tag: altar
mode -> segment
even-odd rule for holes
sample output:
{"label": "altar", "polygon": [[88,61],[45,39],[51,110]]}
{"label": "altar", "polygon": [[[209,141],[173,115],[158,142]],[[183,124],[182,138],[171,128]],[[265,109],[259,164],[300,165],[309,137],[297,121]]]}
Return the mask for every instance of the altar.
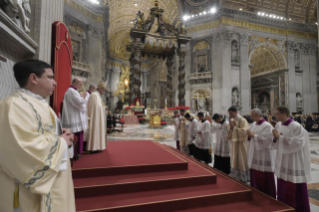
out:
{"label": "altar", "polygon": [[147,109],[146,118],[147,119],[149,120],[149,127],[152,128],[162,128],[162,123],[163,121],[167,122],[172,121],[171,118],[173,116],[173,112],[169,110],[165,109]]}

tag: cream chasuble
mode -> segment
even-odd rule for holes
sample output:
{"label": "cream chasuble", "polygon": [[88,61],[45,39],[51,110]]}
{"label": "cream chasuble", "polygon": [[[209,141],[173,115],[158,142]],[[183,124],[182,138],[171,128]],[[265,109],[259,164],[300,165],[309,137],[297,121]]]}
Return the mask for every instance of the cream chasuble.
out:
{"label": "cream chasuble", "polygon": [[181,149],[184,151],[186,151],[185,146],[186,148],[187,138],[187,129],[186,120],[182,115],[180,118],[180,139]]}
{"label": "cream chasuble", "polygon": [[88,102],[87,109],[88,116],[90,120],[89,123],[89,130],[87,146],[87,150],[90,151],[97,151],[106,149],[106,135],[107,137],[106,130],[106,108],[98,91],[94,91],[91,95]]}
{"label": "cream chasuble", "polygon": [[[71,172],[70,162],[66,159],[66,171],[60,171],[62,161],[65,157],[67,146],[65,140],[56,135],[55,115],[47,103],[30,96],[22,92],[14,92],[11,96],[5,99],[0,102],[0,113],[2,114],[0,120],[0,132],[1,136],[0,143],[0,184],[1,188],[0,193],[0,211],[10,212],[14,212],[14,200],[19,200],[19,207],[22,212],[75,212],[74,190]],[[17,184],[19,185],[17,196],[19,198],[14,198],[15,189]]]}
{"label": "cream chasuble", "polygon": [[233,120],[235,122],[236,126],[232,129],[231,130],[229,126],[228,128],[228,135],[227,140],[230,140],[231,148],[231,155],[230,153],[231,159],[231,172],[230,176],[231,176],[239,180],[241,180],[245,182],[249,179],[248,168],[248,158],[247,137],[247,131],[249,127],[249,125],[245,118],[244,118],[239,115]]}

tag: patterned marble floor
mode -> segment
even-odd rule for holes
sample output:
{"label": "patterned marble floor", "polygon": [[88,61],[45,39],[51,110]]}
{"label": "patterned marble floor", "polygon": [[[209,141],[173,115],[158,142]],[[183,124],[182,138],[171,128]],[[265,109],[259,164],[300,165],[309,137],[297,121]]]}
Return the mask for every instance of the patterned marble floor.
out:
{"label": "patterned marble floor", "polygon": [[[151,140],[175,147],[176,149],[176,144],[174,138],[174,128],[171,124],[167,126],[162,129],[149,129],[147,125],[138,125],[136,126],[125,126],[123,132],[119,132],[108,134],[108,140],[112,141],[129,140]],[[310,141],[311,157],[312,181],[308,185],[308,190],[311,208],[311,212],[319,212],[319,134],[313,133],[309,133]],[[213,141],[215,141],[215,134],[213,134]],[[208,165],[213,166],[213,163]]]}

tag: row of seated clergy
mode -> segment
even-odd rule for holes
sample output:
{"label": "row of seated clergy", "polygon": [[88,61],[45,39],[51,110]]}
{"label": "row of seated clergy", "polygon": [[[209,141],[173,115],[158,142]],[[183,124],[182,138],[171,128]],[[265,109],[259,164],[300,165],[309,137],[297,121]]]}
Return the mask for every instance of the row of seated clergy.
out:
{"label": "row of seated clergy", "polygon": [[[77,90],[82,87],[82,80],[78,78],[75,78],[66,93],[63,101],[62,120],[62,126],[65,128],[69,128],[75,135],[78,141],[74,149],[74,159],[79,159],[83,151],[84,145],[84,140],[87,140],[86,151],[100,151],[106,149],[106,107],[103,102],[101,96],[105,93],[106,88],[103,82],[99,84],[96,91],[96,86],[92,84],[87,92],[80,94]],[[84,139],[85,136],[88,139]]]}

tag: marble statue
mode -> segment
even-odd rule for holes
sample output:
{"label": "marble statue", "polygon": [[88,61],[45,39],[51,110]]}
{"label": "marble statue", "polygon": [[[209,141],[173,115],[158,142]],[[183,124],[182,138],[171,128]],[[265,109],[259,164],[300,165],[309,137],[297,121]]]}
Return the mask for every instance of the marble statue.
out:
{"label": "marble statue", "polygon": [[206,100],[203,94],[202,96],[201,94],[200,98],[198,93],[197,95],[197,101],[198,111],[206,111]]}
{"label": "marble statue", "polygon": [[237,89],[233,89],[232,94],[232,106],[238,106],[239,102],[238,92]]}
{"label": "marble statue", "polygon": [[264,106],[269,106],[269,101],[267,97],[268,96],[264,96],[263,102],[259,105]]}
{"label": "marble statue", "polygon": [[295,67],[299,67],[298,68],[300,67],[300,62],[299,51],[295,51],[294,58]]}
{"label": "marble statue", "polygon": [[303,99],[300,94],[297,94],[296,97],[296,107],[298,108],[302,108],[302,105]]}
{"label": "marble statue", "polygon": [[141,11],[138,11],[137,15],[136,13],[136,18],[132,21],[136,23],[134,23],[134,28],[139,29],[143,29],[144,21],[144,13],[141,13]]}
{"label": "marble statue", "polygon": [[9,17],[18,25],[20,26],[21,25],[25,32],[30,32],[29,25],[30,20],[26,15],[27,13],[31,14],[31,9],[30,5],[29,0],[9,0],[8,3],[9,3],[6,9],[6,12]]}
{"label": "marble statue", "polygon": [[231,61],[234,62],[238,62],[238,46],[237,41],[233,41],[232,44],[231,48],[232,50],[231,57]]}

